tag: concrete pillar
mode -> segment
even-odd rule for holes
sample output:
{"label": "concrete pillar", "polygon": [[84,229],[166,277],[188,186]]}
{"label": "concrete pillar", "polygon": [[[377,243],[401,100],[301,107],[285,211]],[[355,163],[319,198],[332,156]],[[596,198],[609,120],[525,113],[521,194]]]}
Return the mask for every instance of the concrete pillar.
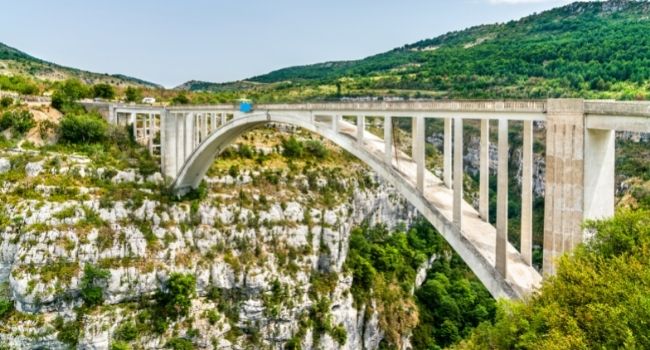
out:
{"label": "concrete pillar", "polygon": [[225,125],[227,120],[227,116],[225,112],[223,113],[221,113],[221,126]]}
{"label": "concrete pillar", "polygon": [[339,122],[340,116],[338,115],[333,115],[332,118],[331,124],[331,128],[334,133],[338,133],[339,131]]}
{"label": "concrete pillar", "polygon": [[384,157],[385,163],[390,166],[392,165],[393,151],[393,125],[391,116],[384,116]]}
{"label": "concrete pillar", "polygon": [[195,131],[194,127],[195,121],[195,116],[192,112],[184,114],[185,128],[184,132],[185,138],[184,161],[187,160],[194,149],[194,141]]}
{"label": "concrete pillar", "polygon": [[208,131],[208,122],[209,114],[207,113],[203,113],[202,116],[202,124],[201,139],[201,143],[207,139]]}
{"label": "concrete pillar", "polygon": [[463,120],[460,118],[454,118],[454,149],[453,154],[454,156],[453,169],[453,221],[460,229],[462,226],[462,213],[463,191],[463,181],[464,177],[463,166]]}
{"label": "concrete pillar", "polygon": [[522,166],[521,205],[521,224],[520,235],[521,241],[520,248],[522,257],[527,264],[532,265],[532,235],[533,229],[532,225],[533,221],[533,121],[524,121],[523,136],[523,162]]}
{"label": "concrete pillar", "polygon": [[363,144],[363,140],[365,132],[365,116],[361,115],[357,117],[357,141],[359,144]]}
{"label": "concrete pillar", "polygon": [[217,115],[216,113],[212,113],[211,116],[211,129],[210,133],[212,133],[216,131],[217,129]]}
{"label": "concrete pillar", "polygon": [[585,132],[584,101],[579,99],[552,99],[547,101],[546,146],[546,167],[544,241],[543,271],[552,275],[555,271],[554,264],[555,258],[564,253],[571,250],[577,243],[582,242],[583,235],[581,226],[583,219],[584,183],[584,144]]}
{"label": "concrete pillar", "polygon": [[486,119],[481,120],[480,159],[480,173],[479,196],[479,215],[487,222],[489,222],[489,182],[490,160],[489,156],[490,142],[490,121]]}
{"label": "concrete pillar", "polygon": [[615,198],[615,131],[611,130],[596,130],[588,129],[585,134],[584,195],[584,219],[602,219],[614,216]]}
{"label": "concrete pillar", "polygon": [[425,159],[425,117],[414,117],[413,120],[413,131],[412,129],[413,147],[412,156],[417,166],[416,175],[416,188],[420,191],[424,191],[424,181]]}
{"label": "concrete pillar", "polygon": [[452,132],[453,120],[449,118],[444,118],[444,138],[443,161],[443,182],[448,188],[452,188]]}
{"label": "concrete pillar", "polygon": [[498,124],[498,163],[497,186],[497,221],[496,250],[495,254],[496,262],[496,269],[503,277],[507,276],[507,265],[508,221],[508,160],[509,156],[508,133],[508,120],[504,118],[500,118]]}
{"label": "concrete pillar", "polygon": [[137,121],[137,114],[133,112],[131,112],[130,116],[130,120],[132,124],[132,131],[136,142],[138,142],[138,138]]}
{"label": "concrete pillar", "polygon": [[152,156],[154,152],[153,145],[155,129],[154,126],[154,117],[153,113],[149,113],[148,116],[148,122],[147,129],[146,133],[148,134],[147,142],[150,154],[152,154]]}
{"label": "concrete pillar", "polygon": [[176,159],[175,176],[177,175],[184,163],[185,159],[185,148],[186,132],[185,115],[181,113],[173,113],[176,126],[175,130],[176,140]]}
{"label": "concrete pillar", "polygon": [[161,112],[161,124],[162,128],[161,133],[161,157],[164,169],[163,170],[164,175],[171,178],[175,178],[177,174],[177,170],[178,134],[177,123],[175,115],[165,110]]}

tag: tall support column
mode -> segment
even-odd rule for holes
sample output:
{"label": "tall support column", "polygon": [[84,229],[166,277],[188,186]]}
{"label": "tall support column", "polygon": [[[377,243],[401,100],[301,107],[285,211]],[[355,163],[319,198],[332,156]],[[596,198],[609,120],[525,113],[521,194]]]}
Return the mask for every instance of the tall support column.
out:
{"label": "tall support column", "polygon": [[464,176],[463,167],[463,120],[460,118],[454,118],[454,148],[453,153],[454,157],[453,168],[453,221],[459,228],[462,227],[462,213],[463,191],[463,180]]}
{"label": "tall support column", "polygon": [[338,115],[333,115],[332,118],[331,124],[331,128],[334,133],[338,133],[339,131],[339,122],[340,116]]}
{"label": "tall support column", "polygon": [[528,265],[532,265],[532,235],[533,229],[532,225],[533,221],[533,121],[524,121],[523,136],[523,156],[521,194],[521,231],[520,235],[521,241],[520,248],[522,257]]}
{"label": "tall support column", "polygon": [[487,222],[489,222],[489,185],[490,157],[489,153],[490,145],[490,123],[489,119],[481,119],[480,160],[480,173],[479,196],[479,215]]}
{"label": "tall support column", "polygon": [[217,115],[216,113],[212,113],[211,115],[211,119],[210,128],[211,128],[210,133],[212,133],[216,131],[217,129]]}
{"label": "tall support column", "polygon": [[191,113],[184,114],[185,124],[185,128],[184,133],[185,137],[184,162],[192,152],[194,148],[194,140],[195,132],[194,128],[195,122],[195,118],[194,114],[190,112]]}
{"label": "tall support column", "polygon": [[452,132],[453,120],[450,118],[444,118],[444,127],[443,166],[443,179],[444,183],[448,188],[452,188]]}
{"label": "tall support column", "polygon": [[176,161],[175,172],[174,176],[176,176],[180,170],[184,163],[185,159],[185,145],[187,136],[186,131],[186,125],[185,121],[186,119],[186,115],[181,113],[173,113],[176,126],[175,130],[176,138]]}
{"label": "tall support column", "polygon": [[392,117],[387,115],[388,116],[384,116],[384,160],[387,165],[392,165],[393,151],[393,128]]}
{"label": "tall support column", "polygon": [[177,123],[174,115],[164,109],[161,113],[161,156],[163,168],[163,173],[166,177],[175,178],[177,174],[176,166],[177,164],[177,149],[178,151],[177,142],[178,136]]}
{"label": "tall support column", "polygon": [[365,131],[365,116],[361,115],[357,117],[357,141],[359,144],[363,144],[363,142]]}
{"label": "tall support column", "polygon": [[206,140],[207,139],[208,131],[208,122],[209,114],[207,113],[203,113],[202,116],[202,125],[201,138],[200,142],[202,142]]}
{"label": "tall support column", "polygon": [[554,261],[556,257],[572,249],[578,243],[582,241],[583,235],[581,225],[584,217],[583,213],[584,189],[584,138],[585,134],[584,101],[579,99],[553,99],[547,101],[546,169],[544,239],[543,270],[551,275],[555,272]]}
{"label": "tall support column", "polygon": [[221,126],[225,125],[227,120],[227,116],[225,112],[224,112],[222,113],[221,114]]}
{"label": "tall support column", "polygon": [[148,116],[147,134],[147,142],[150,154],[152,154],[153,156],[154,150],[154,145],[153,145],[155,129],[154,124],[154,117],[153,113],[149,113]]}
{"label": "tall support column", "polygon": [[508,133],[508,120],[504,118],[500,118],[498,124],[498,163],[497,186],[497,221],[496,250],[495,254],[496,260],[496,269],[503,277],[507,276],[507,265],[508,221],[508,160],[509,156]]}
{"label": "tall support column", "polygon": [[416,188],[420,191],[424,191],[424,181],[425,159],[425,117],[412,117],[413,122],[412,139],[413,139],[412,152],[412,156],[415,161],[417,167],[416,174]]}
{"label": "tall support column", "polygon": [[611,130],[594,130],[590,129],[586,131],[585,138],[584,210],[584,219],[602,219],[614,216],[615,196],[615,131]]}
{"label": "tall support column", "polygon": [[130,120],[132,124],[132,132],[137,143],[138,141],[137,122],[137,114],[132,112],[130,115]]}

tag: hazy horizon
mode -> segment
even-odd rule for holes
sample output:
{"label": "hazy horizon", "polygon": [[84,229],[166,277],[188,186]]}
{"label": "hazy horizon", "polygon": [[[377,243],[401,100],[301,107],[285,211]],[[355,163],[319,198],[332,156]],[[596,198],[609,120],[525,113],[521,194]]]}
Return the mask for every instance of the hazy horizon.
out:
{"label": "hazy horizon", "polygon": [[5,5],[0,17],[1,42],[39,58],[62,65],[100,73],[123,74],[171,87],[193,80],[220,82],[240,80],[286,67],[332,61],[359,59],[411,43],[475,25],[504,22],[572,2],[563,0],[477,0],[443,1],[414,0],[400,3],[385,1],[360,0],[352,4],[337,0],[313,5],[295,0],[280,0],[272,3],[252,0],[237,3],[229,1],[190,0],[182,4],[165,1],[144,0],[136,3],[120,0],[88,6],[82,0],[66,0],[55,3],[41,3],[36,0],[24,0]]}

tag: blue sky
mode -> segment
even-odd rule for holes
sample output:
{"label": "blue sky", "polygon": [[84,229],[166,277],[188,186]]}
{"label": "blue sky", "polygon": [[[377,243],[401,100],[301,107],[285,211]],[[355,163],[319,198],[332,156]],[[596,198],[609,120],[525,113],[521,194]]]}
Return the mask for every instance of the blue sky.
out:
{"label": "blue sky", "polygon": [[335,60],[357,59],[420,40],[474,25],[506,21],[568,3],[563,0],[332,0],[325,1],[305,0],[115,0],[108,1],[90,0],[0,0],[0,41],[40,58],[64,65],[104,73],[122,73],[172,87],[192,79],[221,82],[241,79],[289,66]]}

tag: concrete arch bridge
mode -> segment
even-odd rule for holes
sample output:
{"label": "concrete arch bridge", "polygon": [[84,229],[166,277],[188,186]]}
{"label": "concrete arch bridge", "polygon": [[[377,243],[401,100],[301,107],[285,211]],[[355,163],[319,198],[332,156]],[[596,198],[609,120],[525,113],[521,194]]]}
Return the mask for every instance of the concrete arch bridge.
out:
{"label": "concrete arch bridge", "polygon": [[[321,135],[357,157],[395,187],[444,237],[495,297],[519,298],[533,291],[543,278],[532,265],[533,149],[533,122],[543,122],[546,141],[545,161],[546,167],[543,264],[545,273],[554,273],[553,258],[570,250],[585,238],[581,225],[584,220],[612,216],[614,209],[615,131],[650,132],[650,104],[640,102],[587,101],[576,99],[551,99],[535,101],[458,101],[366,102],[258,105],[253,113],[241,113],[232,105],[165,107],[122,105],[94,106],[108,109],[108,119],[115,123],[132,123],[137,140],[155,151],[160,151],[162,172],[173,180],[173,189],[181,193],[197,186],[215,157],[245,131],[270,123],[291,124]],[[521,242],[519,251],[508,242],[508,177],[509,123],[523,123],[523,155],[521,213]],[[463,125],[468,120],[480,120],[480,182],[478,211],[463,199]],[[444,167],[442,179],[425,168],[425,121],[428,117],[444,120]],[[489,224],[490,126],[493,122],[498,125],[497,195],[496,226]],[[394,118],[410,118],[412,122],[412,154],[407,155],[394,149],[392,129]],[[366,117],[383,117],[383,138],[366,131]],[[160,140],[154,137],[160,131]]]}

